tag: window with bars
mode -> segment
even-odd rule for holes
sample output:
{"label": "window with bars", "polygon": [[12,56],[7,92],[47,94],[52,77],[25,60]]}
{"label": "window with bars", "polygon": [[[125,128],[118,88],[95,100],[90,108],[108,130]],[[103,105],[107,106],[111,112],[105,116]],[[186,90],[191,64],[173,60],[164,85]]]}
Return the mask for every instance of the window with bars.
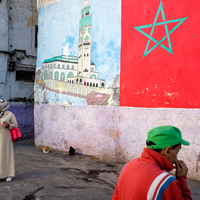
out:
{"label": "window with bars", "polygon": [[16,71],[16,81],[32,82],[34,82],[35,78],[35,72],[33,71]]}

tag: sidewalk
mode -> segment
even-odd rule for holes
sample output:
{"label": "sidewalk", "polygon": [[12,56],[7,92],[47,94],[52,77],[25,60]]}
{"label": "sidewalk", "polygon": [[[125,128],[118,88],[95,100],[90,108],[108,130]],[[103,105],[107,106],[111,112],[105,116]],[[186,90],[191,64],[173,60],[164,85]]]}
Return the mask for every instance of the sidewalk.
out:
{"label": "sidewalk", "polygon": [[[15,143],[15,154],[16,176],[12,182],[5,182],[5,180],[0,180],[0,199],[3,200],[77,200],[110,200],[114,190],[117,179],[118,170],[124,165],[120,163],[104,163],[90,156],[82,155],[77,155],[71,156],[66,152],[52,151],[48,154],[44,154],[41,149],[35,148],[33,140],[27,140]],[[192,192],[193,200],[200,200],[200,182],[188,180],[189,186]]]}

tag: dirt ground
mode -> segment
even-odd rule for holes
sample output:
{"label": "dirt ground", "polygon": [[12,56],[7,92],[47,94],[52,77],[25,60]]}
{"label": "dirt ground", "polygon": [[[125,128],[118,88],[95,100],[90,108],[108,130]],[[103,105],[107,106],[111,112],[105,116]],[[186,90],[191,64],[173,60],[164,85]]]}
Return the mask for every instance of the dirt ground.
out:
{"label": "dirt ground", "polygon": [[[123,163],[108,163],[102,162],[90,156],[80,155],[69,156],[68,152],[51,151],[49,154],[44,154],[40,148],[35,148],[33,140],[24,140],[14,144],[15,153],[16,176],[11,183],[4,180],[0,180],[0,199],[3,200],[77,200],[110,200],[112,196],[115,186],[119,169],[122,167]],[[200,200],[200,182],[188,180],[188,183],[192,193],[193,200]]]}

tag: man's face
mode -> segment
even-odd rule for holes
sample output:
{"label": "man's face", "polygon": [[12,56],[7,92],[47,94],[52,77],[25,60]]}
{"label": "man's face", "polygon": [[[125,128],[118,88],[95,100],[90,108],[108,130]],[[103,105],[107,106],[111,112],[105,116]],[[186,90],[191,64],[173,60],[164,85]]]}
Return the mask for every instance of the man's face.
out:
{"label": "man's face", "polygon": [[180,149],[181,149],[181,145],[177,145],[179,146],[175,146],[177,147],[173,149],[174,148],[170,148],[168,154],[167,153],[166,157],[173,165],[175,163],[177,159],[177,155]]}

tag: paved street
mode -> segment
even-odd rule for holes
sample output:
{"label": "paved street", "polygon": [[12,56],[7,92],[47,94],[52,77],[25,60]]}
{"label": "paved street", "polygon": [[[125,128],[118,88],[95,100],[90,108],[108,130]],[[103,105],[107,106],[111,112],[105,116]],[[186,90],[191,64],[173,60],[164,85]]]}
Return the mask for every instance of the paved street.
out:
{"label": "paved street", "polygon": [[[86,200],[90,199],[95,200],[110,200],[113,193],[117,178],[117,174],[123,163],[106,163],[102,162],[97,159],[90,156],[80,155],[69,156],[67,152],[52,151],[48,154],[44,154],[40,148],[35,148],[33,140],[26,140],[15,143],[15,154],[16,176],[12,182],[5,182],[5,180],[0,180],[0,200],[65,200],[67,199],[72,200]],[[200,183],[198,182],[189,180],[189,186],[192,192],[193,200],[200,200]]]}

